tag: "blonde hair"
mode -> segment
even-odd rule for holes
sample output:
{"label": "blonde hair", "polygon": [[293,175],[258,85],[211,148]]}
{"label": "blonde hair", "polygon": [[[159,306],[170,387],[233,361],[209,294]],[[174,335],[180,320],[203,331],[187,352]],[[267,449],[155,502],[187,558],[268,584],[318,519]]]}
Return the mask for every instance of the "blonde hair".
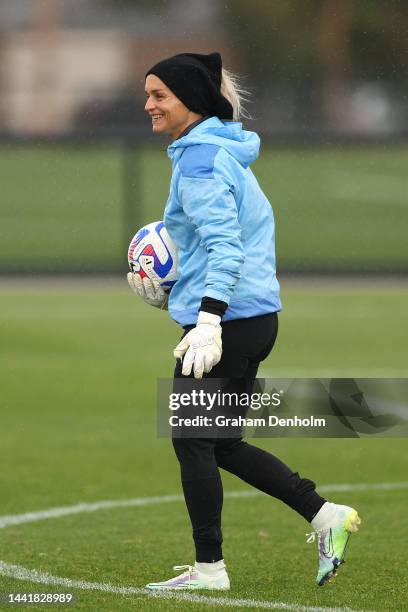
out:
{"label": "blonde hair", "polygon": [[244,103],[249,101],[251,96],[250,92],[243,88],[240,81],[240,77],[225,68],[222,68],[221,85],[221,93],[231,104],[233,108],[233,120],[238,121],[242,118],[251,118],[251,116],[245,108]]}

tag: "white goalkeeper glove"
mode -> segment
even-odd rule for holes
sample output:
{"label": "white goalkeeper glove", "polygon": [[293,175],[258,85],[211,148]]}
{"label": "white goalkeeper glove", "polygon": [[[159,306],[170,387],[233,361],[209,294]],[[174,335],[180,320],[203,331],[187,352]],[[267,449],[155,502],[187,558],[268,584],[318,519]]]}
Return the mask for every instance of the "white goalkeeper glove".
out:
{"label": "white goalkeeper glove", "polygon": [[152,280],[148,277],[141,278],[141,276],[137,273],[128,272],[127,279],[131,289],[148,304],[161,309],[166,309],[167,307],[168,295],[160,285],[158,281]]}
{"label": "white goalkeeper glove", "polygon": [[220,361],[222,353],[222,341],[221,337],[222,329],[220,323],[222,317],[200,310],[197,322],[196,327],[189,332],[185,336],[176,347],[174,351],[174,357],[182,359],[182,375],[189,376],[193,367],[194,378],[202,378],[203,372],[207,373]]}

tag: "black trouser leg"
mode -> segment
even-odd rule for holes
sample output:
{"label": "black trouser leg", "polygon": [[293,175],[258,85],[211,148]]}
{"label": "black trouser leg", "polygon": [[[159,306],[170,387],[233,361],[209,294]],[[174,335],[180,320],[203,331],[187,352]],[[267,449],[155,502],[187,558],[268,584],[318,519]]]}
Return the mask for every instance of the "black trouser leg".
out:
{"label": "black trouser leg", "polygon": [[184,495],[193,530],[193,537],[196,549],[196,561],[201,562],[213,562],[222,559],[222,546],[221,514],[223,502],[223,490],[222,483],[214,452],[214,441],[210,439],[182,439],[174,438],[173,445],[181,467],[181,477]]}
{"label": "black trouser leg", "polygon": [[[294,509],[310,522],[325,501],[315,492],[315,484],[310,480],[302,478],[272,454],[247,443],[239,439],[214,439],[174,438],[173,443],[180,464],[183,490],[193,529],[193,536],[196,548],[196,560],[203,562],[217,561],[222,558],[222,549],[221,514],[223,498],[222,484],[218,468],[220,467],[234,474],[258,489],[281,500]],[[231,383],[237,386],[236,391],[251,393],[260,361],[266,358],[272,349],[277,333],[277,315],[273,314],[260,317],[233,321],[223,324],[223,354],[221,360],[206,377],[235,379]],[[175,378],[182,378],[180,360],[175,368]],[[194,326],[186,328],[186,333]]]}
{"label": "black trouser leg", "polygon": [[225,439],[216,441],[215,454],[217,465],[227,471],[235,475],[256,488],[276,498],[281,500],[295,510],[310,522],[320,509],[325,500],[318,495],[315,490],[315,483],[309,479],[301,478],[297,472],[293,472],[289,467],[271,453],[247,443],[239,439]]}

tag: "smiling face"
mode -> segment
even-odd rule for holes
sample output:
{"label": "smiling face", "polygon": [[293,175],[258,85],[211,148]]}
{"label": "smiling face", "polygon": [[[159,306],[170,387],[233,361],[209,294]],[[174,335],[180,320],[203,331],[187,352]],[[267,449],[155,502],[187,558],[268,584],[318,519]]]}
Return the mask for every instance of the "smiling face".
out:
{"label": "smiling face", "polygon": [[190,111],[160,79],[156,75],[149,74],[146,79],[145,89],[147,97],[145,110],[150,116],[152,120],[152,128],[154,133],[168,133],[173,141],[192,123],[203,117],[201,115]]}

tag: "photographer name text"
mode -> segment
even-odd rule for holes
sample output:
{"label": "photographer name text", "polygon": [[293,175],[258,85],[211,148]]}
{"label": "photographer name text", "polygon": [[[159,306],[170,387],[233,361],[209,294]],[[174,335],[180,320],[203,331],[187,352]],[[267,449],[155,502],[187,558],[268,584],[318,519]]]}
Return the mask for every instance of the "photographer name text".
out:
{"label": "photographer name text", "polygon": [[326,419],[322,418],[317,418],[312,415],[307,418],[301,418],[296,415],[294,417],[286,418],[279,417],[275,415],[271,415],[267,418],[248,418],[240,416],[238,417],[227,417],[223,415],[219,415],[214,418],[207,416],[196,416],[191,418],[183,417],[176,415],[172,415],[169,419],[169,423],[171,427],[210,427],[214,426],[221,427],[326,427]]}

